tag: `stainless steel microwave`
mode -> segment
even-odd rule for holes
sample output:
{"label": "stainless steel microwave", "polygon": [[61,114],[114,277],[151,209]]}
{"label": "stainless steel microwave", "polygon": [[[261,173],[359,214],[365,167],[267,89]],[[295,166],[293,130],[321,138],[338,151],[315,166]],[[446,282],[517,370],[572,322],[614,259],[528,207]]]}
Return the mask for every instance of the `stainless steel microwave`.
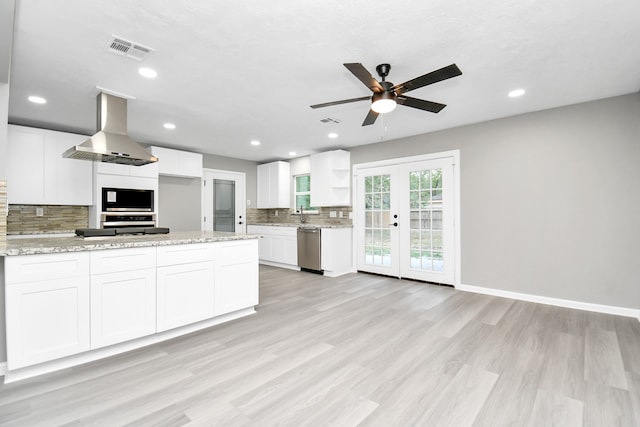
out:
{"label": "stainless steel microwave", "polygon": [[102,212],[154,212],[154,190],[115,188],[106,188],[102,187]]}

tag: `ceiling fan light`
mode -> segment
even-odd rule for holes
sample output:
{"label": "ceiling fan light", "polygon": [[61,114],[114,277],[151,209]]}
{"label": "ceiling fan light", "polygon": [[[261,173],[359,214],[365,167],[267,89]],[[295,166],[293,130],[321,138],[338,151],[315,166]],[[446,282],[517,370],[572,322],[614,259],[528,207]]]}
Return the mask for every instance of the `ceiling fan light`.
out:
{"label": "ceiling fan light", "polygon": [[397,104],[395,98],[395,93],[391,92],[381,92],[373,95],[373,101],[371,107],[373,111],[379,114],[387,113],[392,111],[396,108]]}

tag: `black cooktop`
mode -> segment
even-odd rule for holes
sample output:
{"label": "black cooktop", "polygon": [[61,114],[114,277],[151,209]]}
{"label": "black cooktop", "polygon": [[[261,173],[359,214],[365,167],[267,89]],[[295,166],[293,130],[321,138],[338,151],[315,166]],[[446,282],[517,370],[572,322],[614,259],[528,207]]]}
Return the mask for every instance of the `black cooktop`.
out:
{"label": "black cooktop", "polygon": [[119,228],[97,229],[97,228],[75,229],[75,235],[83,237],[101,237],[106,236],[129,235],[137,235],[160,234],[167,234],[170,232],[169,228],[163,227],[123,227]]}

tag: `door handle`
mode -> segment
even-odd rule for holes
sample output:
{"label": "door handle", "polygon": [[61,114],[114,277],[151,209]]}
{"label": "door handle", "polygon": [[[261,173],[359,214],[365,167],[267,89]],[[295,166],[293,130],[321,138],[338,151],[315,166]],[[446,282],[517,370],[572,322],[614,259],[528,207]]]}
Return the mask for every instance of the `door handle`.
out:
{"label": "door handle", "polygon": [[397,227],[398,225],[398,223],[396,222],[388,224],[391,226]]}
{"label": "door handle", "polygon": [[241,221],[239,221],[238,224],[241,225],[244,223]]}

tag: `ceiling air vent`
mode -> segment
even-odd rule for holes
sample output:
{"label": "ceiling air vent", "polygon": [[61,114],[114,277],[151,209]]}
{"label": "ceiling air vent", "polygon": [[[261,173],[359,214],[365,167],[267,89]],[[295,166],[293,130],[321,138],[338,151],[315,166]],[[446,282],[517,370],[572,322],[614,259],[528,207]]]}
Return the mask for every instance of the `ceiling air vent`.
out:
{"label": "ceiling air vent", "polygon": [[112,36],[107,46],[109,51],[116,54],[124,56],[141,61],[150,53],[154,51],[154,49],[124,39],[116,36]]}
{"label": "ceiling air vent", "polygon": [[337,119],[328,117],[320,120],[323,123],[330,123],[337,124],[341,123],[341,121]]}

